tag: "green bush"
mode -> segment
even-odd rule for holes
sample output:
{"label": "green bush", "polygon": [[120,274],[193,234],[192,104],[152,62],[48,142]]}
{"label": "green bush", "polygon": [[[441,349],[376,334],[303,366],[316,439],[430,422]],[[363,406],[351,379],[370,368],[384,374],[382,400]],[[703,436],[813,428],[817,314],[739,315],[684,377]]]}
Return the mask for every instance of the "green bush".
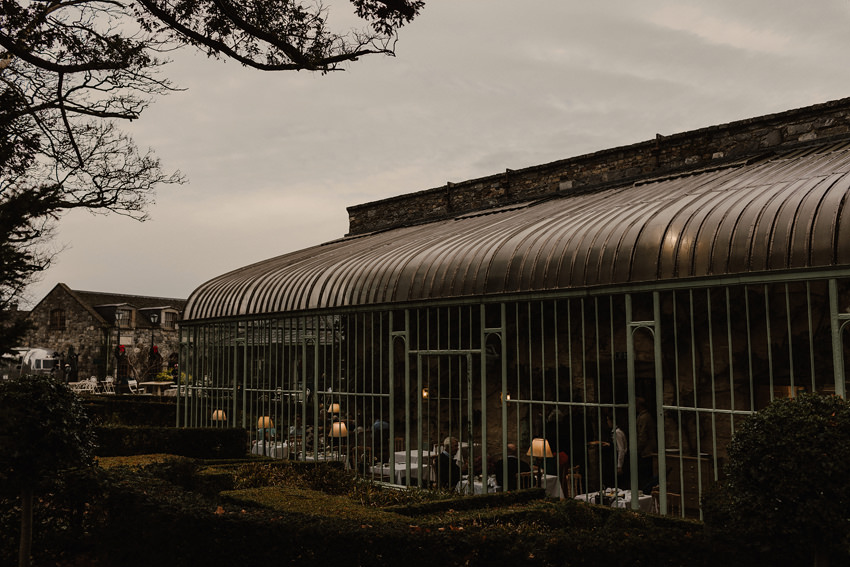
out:
{"label": "green bush", "polygon": [[[56,488],[40,496],[46,504],[38,525],[46,531],[36,542],[38,564],[75,565],[170,566],[253,564],[296,565],[325,563],[353,565],[421,567],[445,566],[488,567],[505,564],[546,567],[606,565],[701,566],[743,564],[715,560],[716,554],[709,553],[698,522],[644,515],[567,500],[557,502],[532,496],[533,491],[473,496],[396,489],[339,476],[331,494],[311,490],[310,483],[324,487],[332,482],[317,477],[345,472],[323,464],[282,461],[207,463],[196,459],[156,457],[149,459],[121,459],[68,484],[58,478]],[[407,516],[394,515],[396,508],[360,504],[365,483],[378,502],[388,493],[388,502],[407,502],[406,511],[419,514]],[[10,556],[3,523],[0,527],[0,560]],[[243,491],[215,494],[211,484],[225,486],[242,485]],[[442,499],[431,506],[416,507],[421,498]],[[206,476],[214,478],[207,490],[197,491]]]}
{"label": "green bush", "polygon": [[48,376],[24,376],[19,379],[0,383],[0,481],[4,491],[17,490],[20,495],[20,554],[18,564],[23,567],[30,565],[34,526],[34,508],[38,506],[34,496],[41,482],[50,481],[62,470],[87,467],[92,464],[94,443],[90,420],[78,398],[66,385]]}
{"label": "green bush", "polygon": [[776,564],[798,565],[817,557],[847,564],[850,559],[850,423],[850,404],[842,398],[810,394],[791,399],[778,400],[746,420],[735,434],[729,447],[725,481],[706,495],[703,502],[705,521],[713,541],[736,546],[741,552],[762,560],[769,557]]}
{"label": "green bush", "polygon": [[165,453],[190,457],[216,459],[242,457],[247,453],[245,431],[237,428],[196,428],[107,426],[95,428],[99,446],[96,454],[101,457]]}
{"label": "green bush", "polygon": [[143,426],[174,427],[176,423],[176,414],[177,410],[175,398],[167,398],[152,396],[107,395],[81,397],[82,402],[94,425],[103,426]]}

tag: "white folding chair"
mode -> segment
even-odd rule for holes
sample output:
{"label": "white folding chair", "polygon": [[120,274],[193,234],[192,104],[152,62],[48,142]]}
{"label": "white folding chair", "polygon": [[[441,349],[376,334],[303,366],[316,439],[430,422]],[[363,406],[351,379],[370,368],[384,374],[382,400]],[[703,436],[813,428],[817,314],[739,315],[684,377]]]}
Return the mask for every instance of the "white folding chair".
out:
{"label": "white folding chair", "polygon": [[128,386],[132,394],[145,394],[145,387],[140,388],[138,385],[138,381],[134,379],[130,379],[128,382]]}

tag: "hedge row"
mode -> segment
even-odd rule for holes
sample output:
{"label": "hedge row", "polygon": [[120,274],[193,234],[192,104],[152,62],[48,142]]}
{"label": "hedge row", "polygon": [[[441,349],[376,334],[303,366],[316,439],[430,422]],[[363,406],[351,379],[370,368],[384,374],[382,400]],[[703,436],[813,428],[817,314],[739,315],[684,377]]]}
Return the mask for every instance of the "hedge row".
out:
{"label": "hedge row", "polygon": [[95,428],[96,442],[98,446],[97,455],[103,457],[165,453],[189,457],[222,459],[243,457],[247,454],[245,430],[235,428],[197,428],[102,426]]}
{"label": "hedge row", "polygon": [[[342,496],[309,498],[311,505],[256,505],[246,498],[237,500],[184,488],[205,483],[196,479],[207,467],[193,459],[176,459],[143,467],[121,467],[83,471],[54,480],[51,489],[40,497],[34,546],[36,564],[69,565],[121,565],[125,567],[164,565],[176,567],[262,564],[281,565],[333,564],[405,567],[521,565],[536,566],[641,565],[711,567],[736,565],[733,553],[712,548],[699,522],[670,520],[627,511],[592,506],[570,500],[556,502],[541,500],[520,504],[528,495],[517,494],[513,505],[497,495],[456,498],[418,509],[422,515],[411,517],[383,513],[384,522],[370,522],[375,514],[364,513],[361,517],[337,513],[334,503]],[[14,499],[4,502],[0,534],[0,565],[14,556],[17,533]],[[307,498],[293,489],[287,498]],[[215,467],[217,476],[225,474],[226,467]],[[237,477],[242,467],[234,464],[232,471]],[[288,466],[268,462],[269,467]],[[355,501],[346,510],[356,510]]]}
{"label": "hedge row", "polygon": [[152,396],[106,395],[91,396],[87,395],[83,397],[83,404],[87,413],[95,425],[136,425],[170,427],[174,427],[176,423],[176,414],[177,410],[175,398],[167,398]]}
{"label": "hedge row", "polygon": [[[132,526],[132,538],[119,528],[98,535],[99,544],[108,552],[103,562],[128,567],[156,564],[173,566],[253,564],[295,565],[317,564],[422,567],[467,565],[472,567],[510,564],[547,567],[558,565],[611,565],[696,566],[730,565],[714,561],[699,523],[670,521],[659,525],[640,514],[622,510],[603,510],[573,501],[541,504],[520,515],[508,514],[501,520],[486,507],[478,512],[460,512],[469,499],[482,508],[487,497],[476,498],[460,497],[442,504],[444,510],[420,517],[370,523],[370,513],[360,519],[334,512],[331,498],[325,507],[317,497],[310,506],[254,507],[248,501],[222,498],[202,499],[197,493],[178,491],[173,483],[159,484],[153,479],[113,482],[105,512],[112,526]],[[296,490],[289,497],[299,498]]]}

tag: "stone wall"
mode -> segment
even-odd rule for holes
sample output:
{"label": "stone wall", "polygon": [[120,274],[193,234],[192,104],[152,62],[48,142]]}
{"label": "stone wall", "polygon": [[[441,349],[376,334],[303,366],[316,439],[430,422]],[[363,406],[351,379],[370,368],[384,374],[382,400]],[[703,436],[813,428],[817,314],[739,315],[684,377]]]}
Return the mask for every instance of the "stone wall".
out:
{"label": "stone wall", "polygon": [[[93,375],[99,375],[102,379],[103,369],[98,374],[98,366],[102,366],[103,362],[106,331],[98,320],[75,299],[57,287],[52,290],[30,313],[29,318],[35,327],[25,336],[25,345],[32,348],[41,347],[61,353],[67,353],[70,346],[79,357],[78,361],[79,375],[82,379]],[[55,309],[65,309],[66,324],[64,329],[54,329],[50,327],[49,314]]]}
{"label": "stone wall", "polygon": [[727,163],[769,154],[777,150],[850,136],[850,97],[813,106],[668,136],[657,135],[653,140],[518,170],[507,170],[503,173],[373,202],[349,207],[349,234],[354,235],[454,217],[466,213],[552,196],[575,194],[682,171],[716,167]]}
{"label": "stone wall", "polygon": [[[93,376],[104,379],[108,367],[112,371],[114,362],[112,353],[106,351],[115,347],[116,333],[113,325],[96,316],[60,286],[56,286],[30,313],[29,318],[34,327],[25,337],[25,346],[32,348],[42,347],[65,355],[72,349],[78,356],[78,378],[83,379]],[[151,331],[148,327],[136,329],[122,329],[121,335],[130,359],[141,353],[144,358],[150,347]],[[179,351],[179,331],[160,328],[156,328],[153,335],[154,343],[158,346],[165,365],[170,355]],[[50,328],[50,312],[56,309],[63,309],[65,313],[65,328]]]}

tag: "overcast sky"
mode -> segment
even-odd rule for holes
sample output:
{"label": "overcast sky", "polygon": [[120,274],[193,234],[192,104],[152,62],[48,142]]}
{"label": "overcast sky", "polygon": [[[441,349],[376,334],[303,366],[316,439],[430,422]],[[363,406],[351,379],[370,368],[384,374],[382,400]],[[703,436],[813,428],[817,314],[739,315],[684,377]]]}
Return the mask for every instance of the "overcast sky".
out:
{"label": "overcast sky", "polygon": [[[710,1],[428,0],[420,17],[401,30],[395,57],[370,56],[348,66],[346,71],[323,76],[301,72],[264,73],[182,51],[165,71],[175,84],[188,90],[159,99],[129,128],[140,148],[153,147],[167,170],[181,170],[189,180],[185,185],[161,187],[147,222],[75,212],[62,218],[54,245],[63,249],[52,266],[28,291],[30,302],[37,302],[59,281],[80,290],[185,298],[204,281],[244,265],[341,237],[349,230],[346,207],[393,196],[652,139],[658,133],[666,135],[811,105],[850,96],[850,3],[846,0],[714,0]],[[331,2],[331,24],[336,16],[348,28],[350,3]]]}

